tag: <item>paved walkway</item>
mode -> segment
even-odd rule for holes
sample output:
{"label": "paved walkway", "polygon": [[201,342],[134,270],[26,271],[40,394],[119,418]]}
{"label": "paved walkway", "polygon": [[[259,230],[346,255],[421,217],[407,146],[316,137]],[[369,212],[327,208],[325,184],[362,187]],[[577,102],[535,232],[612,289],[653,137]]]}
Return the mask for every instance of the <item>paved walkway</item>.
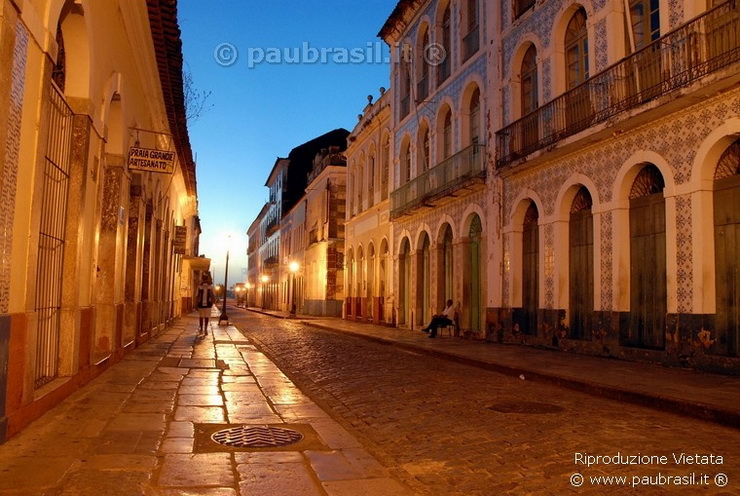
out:
{"label": "paved walkway", "polygon": [[[519,377],[524,379],[551,383],[588,393],[639,404],[667,411],[712,421],[740,429],[740,377],[715,374],[665,367],[659,365],[588,356],[522,346],[500,344],[438,335],[437,339],[427,339],[427,335],[421,332],[343,320],[338,318],[303,318],[298,317],[304,324],[328,330],[353,334],[369,339]],[[249,310],[287,319],[288,313],[249,308]]]}
{"label": "paved walkway", "polygon": [[[98,496],[103,495],[208,495],[212,496],[267,495],[409,495],[412,491],[388,475],[388,471],[366,452],[360,443],[296,388],[286,376],[233,326],[217,327],[218,311],[214,311],[210,332],[205,339],[196,339],[198,317],[194,314],[180,319],[173,327],[141,347],[0,447],[0,495]],[[250,447],[237,450],[212,441],[210,434],[238,426],[247,426],[231,433],[230,440],[245,441]]]}

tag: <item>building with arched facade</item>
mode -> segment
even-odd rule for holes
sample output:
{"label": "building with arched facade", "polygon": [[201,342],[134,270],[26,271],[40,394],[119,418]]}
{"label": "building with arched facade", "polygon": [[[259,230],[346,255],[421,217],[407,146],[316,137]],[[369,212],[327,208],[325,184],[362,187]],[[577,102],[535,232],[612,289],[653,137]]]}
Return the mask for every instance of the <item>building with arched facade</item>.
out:
{"label": "building with arched facade", "polygon": [[[182,83],[182,59],[175,1],[0,0],[0,187],[0,439],[0,443],[161,330],[192,304],[194,270],[208,270],[208,260],[197,257],[199,228],[194,164],[188,137]],[[153,150],[174,160],[169,174],[154,173],[129,159],[130,148]]]}
{"label": "building with arched facade", "polygon": [[494,24],[488,13],[488,3],[481,0],[436,0],[424,2],[401,0],[379,33],[392,49],[391,79],[393,90],[391,124],[394,146],[390,210],[392,230],[390,251],[397,276],[393,284],[393,304],[394,322],[402,327],[418,328],[428,323],[432,315],[441,311],[446,300],[452,299],[457,309],[460,327],[475,334],[484,332],[488,284],[486,269],[488,235],[487,222],[489,192],[486,181],[489,168],[488,114],[491,34]]}
{"label": "building with arched facade", "polygon": [[347,171],[348,185],[346,221],[345,294],[344,316],[348,319],[389,324],[393,322],[393,289],[394,274],[390,249],[393,244],[392,231],[390,221],[390,194],[393,154],[393,134],[390,129],[392,92],[382,88],[380,98],[373,103],[371,96],[363,112],[358,118],[359,122],[348,138],[347,159],[348,167]]}
{"label": "building with arched facade", "polygon": [[500,341],[543,346],[578,352],[718,370],[740,371],[740,267],[740,212],[737,200],[740,196],[740,93],[737,76],[740,65],[740,10],[736,1],[600,0],[522,0],[500,4],[502,61],[497,88],[491,93],[502,111],[495,130],[497,172],[503,193],[493,209],[501,211],[503,242],[490,245],[493,263],[501,267],[501,281],[489,319],[489,326]]}

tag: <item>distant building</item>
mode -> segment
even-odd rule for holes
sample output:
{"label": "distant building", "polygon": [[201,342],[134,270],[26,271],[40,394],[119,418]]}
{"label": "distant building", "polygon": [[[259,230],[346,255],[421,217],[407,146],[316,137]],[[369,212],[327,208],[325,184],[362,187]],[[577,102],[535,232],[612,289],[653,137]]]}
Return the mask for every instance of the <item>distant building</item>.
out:
{"label": "distant building", "polygon": [[346,191],[346,158],[343,153],[344,146],[333,146],[322,150],[314,159],[313,168],[308,177],[308,187],[306,191],[306,219],[307,245],[305,251],[305,293],[304,312],[310,315],[341,316],[344,296],[345,213]]}
{"label": "distant building", "polygon": [[[349,132],[343,129],[336,129],[309,141],[291,150],[287,158],[278,158],[265,184],[269,189],[269,201],[260,223],[260,244],[258,248],[260,268],[258,291],[260,304],[263,308],[286,311],[289,298],[289,259],[284,251],[286,247],[281,239],[282,226],[287,215],[290,219],[289,227],[285,232],[291,236],[295,236],[294,230],[306,234],[305,226],[300,231],[299,222],[294,223],[295,207],[305,199],[310,174],[314,166],[314,159],[322,150],[337,146],[340,152],[346,150],[346,139]],[[303,294],[303,286],[297,289],[299,295]],[[299,284],[303,281],[299,275]],[[298,242],[297,247],[302,245]]]}
{"label": "distant building", "polygon": [[359,118],[358,124],[349,136],[346,154],[348,166],[347,173],[347,184],[345,280],[345,302],[344,315],[346,319],[383,323],[393,323],[393,291],[394,279],[393,262],[390,249],[393,245],[393,232],[390,220],[390,200],[391,178],[393,174],[394,136],[391,130],[391,103],[394,93],[383,89],[380,98],[375,102],[370,101]]}
{"label": "distant building", "polygon": [[208,260],[198,257],[199,224],[195,168],[188,135],[182,83],[182,57],[175,1],[0,0],[0,187],[0,442],[12,435],[161,330],[192,305],[198,271],[208,270]]}

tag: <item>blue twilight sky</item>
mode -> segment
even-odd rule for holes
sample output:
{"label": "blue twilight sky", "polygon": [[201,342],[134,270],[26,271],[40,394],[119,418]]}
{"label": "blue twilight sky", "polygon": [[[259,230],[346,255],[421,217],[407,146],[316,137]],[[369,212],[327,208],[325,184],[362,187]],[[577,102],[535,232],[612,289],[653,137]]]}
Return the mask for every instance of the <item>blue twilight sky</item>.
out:
{"label": "blue twilight sky", "polygon": [[[232,235],[229,269],[229,284],[245,280],[246,258],[246,231],[267,199],[266,180],[277,156],[287,156],[291,149],[330,130],[341,127],[352,130],[370,95],[378,98],[380,86],[389,87],[388,49],[376,35],[396,5],[396,0],[324,0],[320,1],[278,0],[259,2],[252,0],[225,0],[214,2],[179,0],[179,13],[185,61],[197,89],[211,92],[208,102],[210,110],[190,126],[190,138],[196,158],[200,216],[202,225],[201,253],[211,258],[216,283],[222,282],[228,234]],[[378,61],[377,53],[382,47],[382,55]]]}

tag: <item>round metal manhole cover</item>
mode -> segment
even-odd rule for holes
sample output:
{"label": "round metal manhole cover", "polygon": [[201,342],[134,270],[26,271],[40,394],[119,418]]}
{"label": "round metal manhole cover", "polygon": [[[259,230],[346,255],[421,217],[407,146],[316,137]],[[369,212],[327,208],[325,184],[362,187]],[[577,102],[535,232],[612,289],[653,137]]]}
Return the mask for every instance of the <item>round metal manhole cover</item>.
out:
{"label": "round metal manhole cover", "polygon": [[214,441],[220,444],[232,447],[243,448],[270,448],[288,446],[297,443],[303,439],[303,434],[294,430],[275,427],[242,427],[244,426],[217,431],[211,437]]}
{"label": "round metal manhole cover", "polygon": [[504,402],[488,407],[488,409],[499,412],[504,413],[533,414],[545,414],[562,412],[563,408],[557,405],[538,402]]}

